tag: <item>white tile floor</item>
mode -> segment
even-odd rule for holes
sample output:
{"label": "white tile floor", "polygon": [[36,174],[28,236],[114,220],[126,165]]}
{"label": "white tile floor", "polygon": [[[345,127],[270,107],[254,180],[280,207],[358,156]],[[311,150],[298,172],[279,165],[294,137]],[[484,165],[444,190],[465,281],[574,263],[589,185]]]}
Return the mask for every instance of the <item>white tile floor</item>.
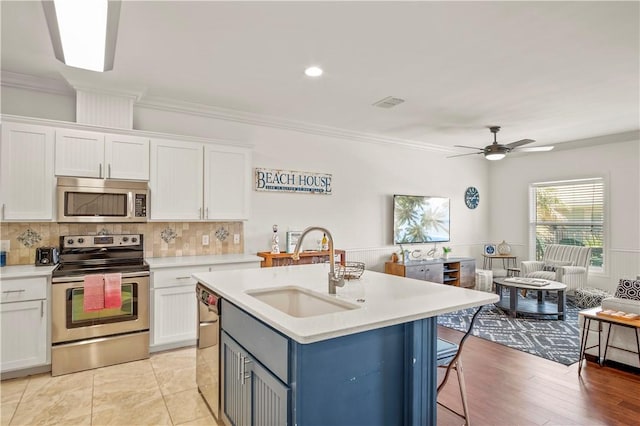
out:
{"label": "white tile floor", "polygon": [[195,379],[195,347],[150,355],[150,359],[112,366],[55,377],[48,373],[0,382],[1,416],[1,425],[197,425],[216,425],[215,420],[198,392]]}

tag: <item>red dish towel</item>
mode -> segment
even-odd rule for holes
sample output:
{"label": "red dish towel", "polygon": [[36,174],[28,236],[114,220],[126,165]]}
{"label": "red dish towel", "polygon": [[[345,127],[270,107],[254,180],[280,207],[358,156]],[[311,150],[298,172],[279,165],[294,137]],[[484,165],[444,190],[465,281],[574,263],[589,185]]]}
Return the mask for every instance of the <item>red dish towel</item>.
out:
{"label": "red dish towel", "polygon": [[104,290],[105,295],[104,302],[104,308],[120,308],[122,305],[121,287],[122,281],[122,273],[112,273],[110,274],[104,274],[104,283],[105,281]]}
{"label": "red dish towel", "polygon": [[104,308],[104,279],[103,275],[95,274],[97,275],[86,275],[84,278],[84,287],[83,308],[85,312],[96,311]]}

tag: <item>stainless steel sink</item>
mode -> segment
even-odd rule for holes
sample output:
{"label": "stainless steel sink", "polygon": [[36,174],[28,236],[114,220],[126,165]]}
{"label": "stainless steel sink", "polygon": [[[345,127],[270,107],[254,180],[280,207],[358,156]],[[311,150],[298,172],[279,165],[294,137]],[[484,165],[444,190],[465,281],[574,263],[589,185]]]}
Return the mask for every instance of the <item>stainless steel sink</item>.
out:
{"label": "stainless steel sink", "polygon": [[295,286],[287,286],[270,289],[248,290],[247,294],[273,307],[290,316],[304,318],[351,310],[360,308],[359,306],[339,299],[303,288]]}

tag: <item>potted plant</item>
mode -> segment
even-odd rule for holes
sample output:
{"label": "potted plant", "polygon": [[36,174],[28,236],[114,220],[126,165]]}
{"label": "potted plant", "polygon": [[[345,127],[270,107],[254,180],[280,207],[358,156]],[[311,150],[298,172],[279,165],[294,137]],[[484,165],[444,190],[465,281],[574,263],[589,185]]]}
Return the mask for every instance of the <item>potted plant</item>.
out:
{"label": "potted plant", "polygon": [[452,250],[451,247],[445,246],[442,247],[443,253],[443,259],[448,259],[449,255],[449,254]]}

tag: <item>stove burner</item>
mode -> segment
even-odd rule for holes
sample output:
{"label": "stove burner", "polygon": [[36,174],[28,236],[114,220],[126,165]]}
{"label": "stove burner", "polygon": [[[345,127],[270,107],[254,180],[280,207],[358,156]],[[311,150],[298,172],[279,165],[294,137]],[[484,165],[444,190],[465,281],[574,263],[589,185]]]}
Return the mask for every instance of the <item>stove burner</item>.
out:
{"label": "stove burner", "polygon": [[97,235],[88,236],[84,235],[60,236],[60,262],[51,275],[60,283],[60,277],[77,277],[90,274],[100,274],[121,272],[129,274],[139,272],[148,274],[149,266],[144,260],[143,239],[143,234],[125,234],[121,235],[95,236]]}

